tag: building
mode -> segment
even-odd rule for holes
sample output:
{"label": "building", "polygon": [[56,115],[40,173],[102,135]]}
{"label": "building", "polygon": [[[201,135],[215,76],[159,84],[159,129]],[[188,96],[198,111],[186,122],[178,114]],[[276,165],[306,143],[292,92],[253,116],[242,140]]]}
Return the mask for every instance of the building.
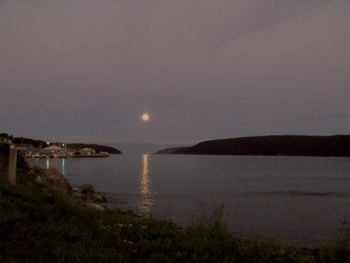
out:
{"label": "building", "polygon": [[48,156],[49,157],[62,157],[66,155],[66,152],[64,148],[55,145],[51,145],[47,147],[42,149],[42,152]]}
{"label": "building", "polygon": [[96,150],[91,148],[85,148],[77,150],[76,150],[73,156],[73,157],[80,158],[78,157],[82,158],[84,157],[91,158],[100,158],[109,157],[109,154],[106,152],[96,152]]}

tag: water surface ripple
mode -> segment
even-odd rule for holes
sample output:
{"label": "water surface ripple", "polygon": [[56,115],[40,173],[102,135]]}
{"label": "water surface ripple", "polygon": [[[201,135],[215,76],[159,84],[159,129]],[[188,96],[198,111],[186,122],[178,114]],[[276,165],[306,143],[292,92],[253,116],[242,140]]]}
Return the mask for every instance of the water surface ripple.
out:
{"label": "water surface ripple", "polygon": [[284,241],[305,244],[310,244],[333,238],[340,231],[348,231],[350,219],[350,158],[306,157],[265,157],[243,156],[207,156],[173,155],[125,154],[103,159],[66,159],[32,160],[30,164],[45,167],[55,167],[65,174],[73,185],[92,183],[97,191],[104,192],[112,205],[126,209],[131,209],[145,215],[152,214],[159,217],[172,220],[184,226],[202,207],[223,206],[226,221],[233,231],[244,234],[259,233],[278,238]]}

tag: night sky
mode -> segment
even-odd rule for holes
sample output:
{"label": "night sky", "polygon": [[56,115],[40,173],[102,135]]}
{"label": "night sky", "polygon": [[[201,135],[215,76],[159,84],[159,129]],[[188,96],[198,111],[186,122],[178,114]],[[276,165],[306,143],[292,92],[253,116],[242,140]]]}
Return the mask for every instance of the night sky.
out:
{"label": "night sky", "polygon": [[[270,134],[350,134],[350,0],[201,0],[76,0],[62,1],[26,0],[0,0],[0,132],[7,132],[14,135],[52,140],[88,142],[140,142],[187,144],[207,139]],[[150,112],[150,122],[139,121],[142,112]]]}

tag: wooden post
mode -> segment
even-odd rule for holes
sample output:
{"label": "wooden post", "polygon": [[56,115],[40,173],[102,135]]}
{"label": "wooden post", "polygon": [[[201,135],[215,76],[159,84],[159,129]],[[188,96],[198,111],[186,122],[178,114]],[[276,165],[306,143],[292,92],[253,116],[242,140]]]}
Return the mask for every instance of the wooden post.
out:
{"label": "wooden post", "polygon": [[16,145],[12,144],[10,145],[9,158],[8,176],[8,181],[10,185],[16,185],[16,177],[17,159],[17,149]]}

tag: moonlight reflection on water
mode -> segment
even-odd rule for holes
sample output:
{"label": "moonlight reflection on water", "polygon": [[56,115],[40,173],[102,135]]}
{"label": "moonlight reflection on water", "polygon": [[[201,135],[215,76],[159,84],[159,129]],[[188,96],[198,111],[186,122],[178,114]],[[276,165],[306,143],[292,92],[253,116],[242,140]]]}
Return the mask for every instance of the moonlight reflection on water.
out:
{"label": "moonlight reflection on water", "polygon": [[140,198],[139,211],[144,214],[150,214],[152,211],[153,205],[152,192],[152,188],[150,180],[149,158],[149,154],[143,154],[142,157],[142,168],[140,176],[140,187],[139,185],[140,193]]}

